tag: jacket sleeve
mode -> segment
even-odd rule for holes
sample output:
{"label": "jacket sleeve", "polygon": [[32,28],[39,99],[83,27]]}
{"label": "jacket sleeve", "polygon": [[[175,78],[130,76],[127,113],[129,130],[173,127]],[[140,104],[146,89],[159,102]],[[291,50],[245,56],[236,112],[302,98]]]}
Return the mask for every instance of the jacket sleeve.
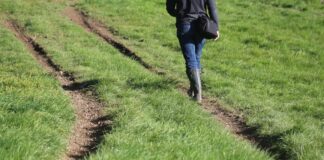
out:
{"label": "jacket sleeve", "polygon": [[176,5],[176,0],[167,0],[166,5],[167,12],[172,16],[175,17],[177,16]]}
{"label": "jacket sleeve", "polygon": [[217,25],[219,24],[218,20],[217,9],[216,5],[215,0],[207,0],[207,5],[210,18],[217,23]]}

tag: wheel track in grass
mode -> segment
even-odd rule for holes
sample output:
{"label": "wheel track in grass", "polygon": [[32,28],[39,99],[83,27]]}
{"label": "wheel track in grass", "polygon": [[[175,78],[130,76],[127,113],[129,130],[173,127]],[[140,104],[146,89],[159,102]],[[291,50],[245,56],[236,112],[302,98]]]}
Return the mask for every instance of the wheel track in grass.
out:
{"label": "wheel track in grass", "polygon": [[159,75],[164,75],[165,73],[161,71],[147,63],[139,56],[125,45],[121,43],[114,38],[113,39],[113,34],[108,30],[107,30],[105,26],[101,23],[97,21],[93,21],[88,15],[83,12],[79,12],[74,9],[74,8],[70,7],[69,8],[65,10],[64,14],[68,16],[71,20],[81,26],[89,32],[95,33],[96,35],[100,37],[113,46],[117,49],[119,50],[119,52],[128,57],[136,61],[140,64],[145,68]]}
{"label": "wheel track in grass", "polygon": [[25,44],[29,51],[35,59],[46,71],[55,76],[55,77],[59,82],[62,87],[68,94],[72,101],[72,104],[75,111],[76,119],[72,132],[70,136],[68,145],[66,149],[66,153],[59,158],[66,160],[69,159],[82,159],[88,156],[90,153],[95,152],[98,146],[103,139],[103,135],[111,130],[111,126],[112,122],[109,116],[105,115],[102,110],[105,105],[96,98],[95,91],[89,88],[92,85],[99,83],[95,80],[78,83],[72,74],[62,70],[60,66],[53,62],[51,58],[47,54],[43,47],[39,45],[36,41],[27,35],[22,27],[19,26],[16,22],[12,20],[7,20],[4,25],[15,34],[15,36]]}
{"label": "wheel track in grass", "polygon": [[[257,133],[258,127],[249,126],[246,121],[240,113],[231,111],[224,109],[216,99],[211,97],[203,97],[203,100],[201,106],[210,113],[220,122],[235,135],[240,139],[246,140],[255,145],[260,149],[266,151],[274,157],[279,160],[284,159],[289,159],[289,155],[287,151],[273,146],[276,144],[282,142],[282,135],[264,136]],[[75,7],[67,7],[63,14],[69,18],[73,22],[80,26],[88,32],[95,34],[117,49],[124,55],[138,62],[144,67],[155,74],[162,75],[166,76],[165,73],[160,71],[159,69],[155,68],[146,62],[132,50],[122,43],[118,41],[111,30],[99,21],[94,19],[84,12],[74,8]],[[178,90],[183,94],[186,94],[186,88],[183,86],[178,86]]]}

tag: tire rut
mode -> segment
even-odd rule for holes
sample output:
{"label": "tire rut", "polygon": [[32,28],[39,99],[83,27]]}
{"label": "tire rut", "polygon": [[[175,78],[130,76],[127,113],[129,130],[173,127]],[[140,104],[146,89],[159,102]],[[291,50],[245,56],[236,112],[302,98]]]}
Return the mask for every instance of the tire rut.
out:
{"label": "tire rut", "polygon": [[[289,159],[287,151],[274,147],[274,144],[280,142],[280,137],[276,135],[272,136],[265,136],[258,134],[258,127],[250,126],[247,124],[242,114],[224,109],[220,104],[215,98],[209,97],[204,96],[201,106],[210,113],[229,130],[240,139],[249,141],[249,142],[258,147],[258,148],[267,152],[277,159]],[[68,7],[64,12],[64,15],[70,18],[71,21],[77,24],[87,31],[93,33],[102,38],[108,43],[120,51],[124,55],[128,56],[142,65],[147,69],[152,72],[156,74],[166,76],[166,74],[153,67],[146,62],[139,56],[125,45],[117,40],[114,36],[113,32],[101,22],[92,18],[82,11],[80,11],[72,7]],[[186,87],[179,85],[178,89],[182,94],[186,94]]]}
{"label": "tire rut", "polygon": [[[70,136],[68,145],[66,149],[66,153],[60,158],[65,160],[68,159],[83,159],[89,155],[90,153],[95,152],[98,146],[103,139],[104,134],[108,133],[111,129],[112,122],[110,117],[105,115],[103,112],[104,104],[98,100],[94,94],[95,91],[91,91],[88,87],[93,84],[98,83],[94,80],[81,83],[76,82],[74,76],[70,73],[62,70],[60,66],[54,63],[51,59],[47,54],[43,47],[39,45],[36,41],[27,35],[22,27],[20,27],[14,20],[10,20],[5,22],[5,26],[14,33],[16,37],[24,43],[32,55],[43,68],[57,79],[62,87],[68,94],[71,98],[73,107],[75,111],[76,119],[72,132]],[[87,93],[83,92],[87,90]]]}
{"label": "tire rut", "polygon": [[139,56],[133,51],[129,48],[114,38],[113,34],[101,23],[93,20],[85,13],[84,12],[75,10],[73,7],[69,7],[65,10],[64,14],[70,18],[70,20],[77,24],[81,26],[87,31],[91,33],[95,33],[95,34],[103,39],[108,43],[116,48],[119,52],[135,61],[136,61],[140,64],[145,68],[159,75],[164,75],[165,73],[153,67],[149,64],[147,63]]}

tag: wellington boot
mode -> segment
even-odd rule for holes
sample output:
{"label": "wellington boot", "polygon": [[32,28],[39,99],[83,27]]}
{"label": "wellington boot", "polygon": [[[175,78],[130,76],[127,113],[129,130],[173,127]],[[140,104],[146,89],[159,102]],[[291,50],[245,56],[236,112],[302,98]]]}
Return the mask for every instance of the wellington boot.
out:
{"label": "wellington boot", "polygon": [[195,100],[199,103],[203,102],[202,101],[202,88],[201,84],[200,71],[199,69],[192,69],[194,70],[190,70],[190,74],[192,79],[193,84],[194,98],[193,96],[194,100]]}
{"label": "wellington boot", "polygon": [[193,77],[191,74],[190,69],[186,69],[186,73],[190,83],[190,87],[187,91],[188,96],[192,98],[194,97],[194,81],[192,77]]}

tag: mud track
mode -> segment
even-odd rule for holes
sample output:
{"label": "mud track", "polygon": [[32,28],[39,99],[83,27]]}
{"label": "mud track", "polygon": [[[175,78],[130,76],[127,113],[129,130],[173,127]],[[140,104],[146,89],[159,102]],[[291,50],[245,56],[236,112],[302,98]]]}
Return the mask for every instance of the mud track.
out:
{"label": "mud track", "polygon": [[165,73],[153,67],[149,64],[142,60],[142,58],[136,54],[136,53],[120,42],[114,38],[113,34],[101,23],[97,21],[92,20],[86,13],[78,11],[71,7],[70,7],[65,10],[64,14],[70,18],[73,22],[83,27],[86,31],[94,33],[98,36],[105,40],[108,43],[115,47],[119,52],[128,57],[136,61],[140,64],[145,68],[155,73],[160,75],[164,75]]}
{"label": "mud track", "polygon": [[6,21],[5,26],[13,32],[17,38],[21,40],[25,44],[32,55],[41,65],[45,69],[51,74],[55,76],[60,83],[63,89],[67,92],[71,99],[75,111],[76,119],[72,133],[70,136],[69,143],[67,147],[66,152],[60,159],[82,159],[89,155],[90,153],[95,151],[102,140],[104,134],[111,130],[111,122],[108,116],[105,116],[102,110],[104,108],[104,104],[99,101],[93,94],[85,94],[84,90],[93,93],[96,91],[90,91],[89,86],[98,82],[94,81],[90,81],[79,83],[75,82],[74,76],[70,73],[63,71],[59,65],[55,64],[47,54],[45,50],[36,42],[32,38],[28,36],[24,33],[24,29],[19,26],[15,21]]}
{"label": "mud track", "polygon": [[[265,136],[259,135],[257,131],[258,127],[248,125],[242,114],[224,109],[215,98],[209,97],[203,97],[202,107],[209,112],[220,122],[228,129],[239,138],[243,140],[246,140],[255,145],[260,149],[266,151],[270,154],[277,159],[289,159],[287,151],[274,147],[275,144],[280,143],[281,139],[280,135],[269,136]],[[72,7],[68,7],[63,14],[70,18],[70,20],[84,28],[86,31],[91,32],[104,39],[108,43],[118,49],[122,54],[132,58],[143,66],[150,71],[156,74],[166,76],[164,73],[153,67],[146,62],[139,56],[136,53],[120,42],[115,37],[112,31],[101,22],[92,18],[82,11],[80,11]],[[186,93],[187,88],[183,86],[178,86],[178,90],[183,94],[187,94]]]}

